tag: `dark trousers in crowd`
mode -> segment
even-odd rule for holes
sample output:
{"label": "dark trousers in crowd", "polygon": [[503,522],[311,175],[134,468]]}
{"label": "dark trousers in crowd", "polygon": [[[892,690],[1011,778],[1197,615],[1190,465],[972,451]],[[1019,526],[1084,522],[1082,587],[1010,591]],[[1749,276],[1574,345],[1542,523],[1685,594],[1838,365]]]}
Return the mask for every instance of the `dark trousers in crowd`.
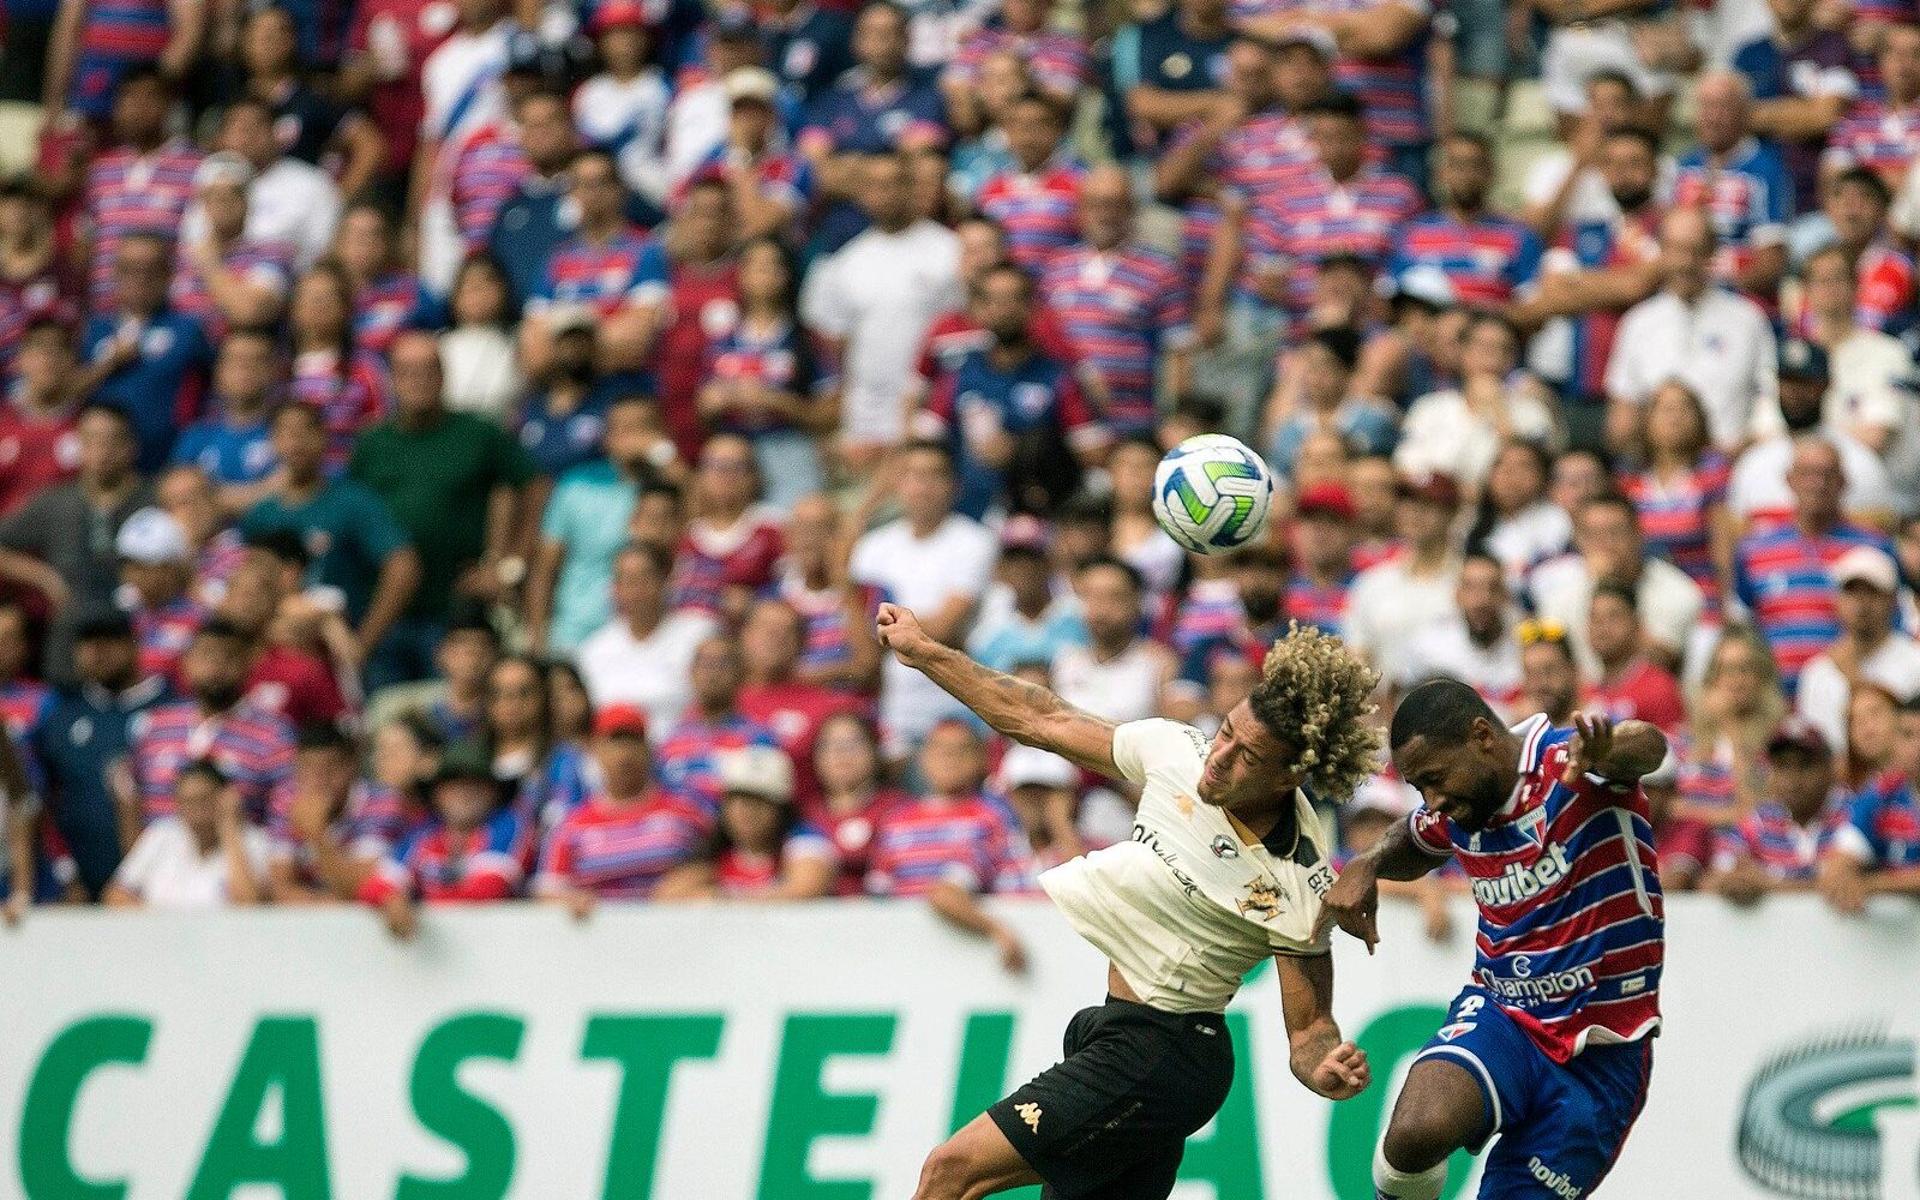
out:
{"label": "dark trousers in crowd", "polygon": [[446,621],[435,618],[408,616],[397,621],[370,655],[364,671],[365,694],[370,698],[386,687],[433,678],[437,670],[435,657],[438,646],[447,631]]}

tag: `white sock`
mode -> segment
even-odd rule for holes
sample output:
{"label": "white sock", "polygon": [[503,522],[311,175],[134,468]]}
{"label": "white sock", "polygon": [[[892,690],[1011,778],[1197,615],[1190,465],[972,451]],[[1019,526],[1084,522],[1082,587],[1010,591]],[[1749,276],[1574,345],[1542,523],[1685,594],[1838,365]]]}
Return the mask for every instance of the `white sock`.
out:
{"label": "white sock", "polygon": [[1387,1161],[1383,1147],[1376,1151],[1373,1174],[1377,1200],[1438,1200],[1446,1178],[1446,1164],[1444,1160],[1425,1171],[1417,1173],[1406,1173],[1395,1168]]}

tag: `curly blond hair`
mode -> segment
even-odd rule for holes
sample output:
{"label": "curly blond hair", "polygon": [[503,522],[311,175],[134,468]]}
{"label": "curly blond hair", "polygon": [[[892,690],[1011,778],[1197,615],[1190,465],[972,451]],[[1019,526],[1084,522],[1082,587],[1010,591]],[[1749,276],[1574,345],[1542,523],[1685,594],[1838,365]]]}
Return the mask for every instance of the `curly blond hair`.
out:
{"label": "curly blond hair", "polygon": [[1382,734],[1370,717],[1377,710],[1372,698],[1381,677],[1335,637],[1310,626],[1290,622],[1287,634],[1273,645],[1263,662],[1263,677],[1250,696],[1252,712],[1276,737],[1295,749],[1304,784],[1317,799],[1336,804],[1346,803],[1360,783],[1379,767]]}

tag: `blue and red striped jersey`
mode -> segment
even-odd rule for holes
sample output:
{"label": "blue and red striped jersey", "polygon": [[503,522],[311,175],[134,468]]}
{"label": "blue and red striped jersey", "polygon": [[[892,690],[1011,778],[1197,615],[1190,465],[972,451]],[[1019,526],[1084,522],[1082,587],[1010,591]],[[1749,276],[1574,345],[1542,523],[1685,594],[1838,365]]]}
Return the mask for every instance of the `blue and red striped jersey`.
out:
{"label": "blue and red striped jersey", "polygon": [[1920,803],[1911,782],[1896,774],[1888,774],[1876,780],[1852,799],[1847,809],[1847,826],[1837,837],[1837,845],[1877,868],[1888,869],[1920,866]]}
{"label": "blue and red striped jersey", "polygon": [[1479,913],[1474,978],[1550,1058],[1563,1064],[1590,1044],[1632,1042],[1656,1034],[1660,1020],[1658,996],[1664,951],[1664,907],[1648,805],[1637,784],[1620,785],[1590,773],[1570,783],[1564,780],[1573,729],[1553,727],[1542,713],[1513,728],[1522,743],[1519,780],[1506,806],[1480,831],[1465,830],[1423,804],[1408,817],[1415,842],[1430,854],[1455,857],[1470,878]]}
{"label": "blue and red striped jersey", "polygon": [[[1672,206],[1702,208],[1712,224],[1720,244],[1714,265],[1715,276],[1730,287],[1736,287],[1741,273],[1753,262],[1756,249],[1784,244],[1793,209],[1793,183],[1780,152],[1774,144],[1749,135],[1718,162],[1704,147],[1696,147],[1677,160]],[[1774,296],[1751,296],[1765,307],[1776,304]]]}
{"label": "blue and red striped jersey", "polygon": [[1533,231],[1519,221],[1489,213],[1465,220],[1443,210],[1416,217],[1402,229],[1389,269],[1397,277],[1415,265],[1431,265],[1445,273],[1461,306],[1492,309],[1502,307],[1535,282],[1543,253],[1541,243]]}
{"label": "blue and red striped jersey", "polygon": [[408,895],[429,903],[478,902],[509,899],[520,891],[533,845],[526,825],[511,808],[499,808],[484,824],[464,833],[452,831],[437,819],[408,836],[395,852],[361,886],[360,898],[376,905],[395,895]]}
{"label": "blue and red striped jersey", "polygon": [[603,242],[592,241],[585,234],[576,234],[554,248],[536,305],[588,304],[605,316],[611,316],[628,303],[657,303],[668,297],[669,271],[665,251],[659,240],[634,227],[625,228]]}
{"label": "blue and red striped jersey", "polygon": [[388,415],[394,406],[390,376],[384,358],[363,348],[356,348],[344,364],[337,353],[326,351],[302,353],[294,358],[287,393],[288,401],[315,407],[322,413],[328,437],[326,468],[330,478],[344,472],[359,434]]}
{"label": "blue and red striped jersey", "polygon": [[1083,39],[1070,33],[1044,29],[1026,35],[993,23],[965,35],[945,71],[943,81],[977,85],[983,62],[997,54],[1012,53],[1022,62],[1034,85],[1057,96],[1075,96],[1091,78],[1091,59]]}
{"label": "blue and red striped jersey", "polygon": [[1099,377],[1107,392],[1106,422],[1120,432],[1150,432],[1156,416],[1154,397],[1155,365],[1162,351],[1184,347],[1191,342],[1189,293],[1177,267],[1169,255],[1141,244],[1101,252],[1082,242],[1050,256],[1039,276],[1039,294],[1064,327],[1083,365]]}
{"label": "blue and red striped jersey", "polygon": [[439,324],[438,304],[419,278],[410,272],[395,270],[382,274],[359,289],[354,299],[353,331],[358,348],[380,355],[385,355],[398,334],[410,328]]}
{"label": "blue and red striped jersey", "polygon": [[1289,579],[1283,603],[1283,615],[1304,625],[1311,625],[1331,635],[1338,635],[1343,625],[1345,609],[1354,574],[1349,571],[1337,585],[1319,585],[1302,573],[1296,573]]}
{"label": "blue and red striped jersey", "polygon": [[536,878],[537,891],[573,887],[606,899],[647,899],[668,872],[697,856],[713,832],[714,816],[695,801],[665,793],[652,793],[636,802],[613,802],[597,795],[567,815],[549,835]]}
{"label": "blue and red striped jersey", "polygon": [[17,679],[0,683],[0,730],[17,738],[24,738],[35,728],[43,711],[47,708],[52,690],[45,684],[31,679]]}
{"label": "blue and red striped jersey", "polygon": [[1864,545],[1880,550],[1897,563],[1894,546],[1883,534],[1843,523],[1819,535],[1809,535],[1790,522],[1747,536],[1736,545],[1733,568],[1735,590],[1768,643],[1790,691],[1804,665],[1834,641],[1839,632],[1834,583],[1828,571],[1846,551]]}
{"label": "blue and red striped jersey", "polygon": [[770,728],[735,713],[713,722],[691,713],[680,721],[655,748],[655,773],[665,788],[678,796],[705,805],[709,813],[718,811],[721,795],[716,759],[723,752],[754,746],[781,749],[779,739]]}
{"label": "blue and red striped jersey", "polygon": [[869,895],[920,896],[943,882],[977,893],[1031,890],[1033,874],[1015,818],[1004,805],[977,793],[958,797],[928,797],[892,806],[880,817],[873,836],[866,885]]}
{"label": "blue and red striped jersey", "polygon": [[178,683],[177,670],[188,646],[208,614],[205,606],[188,593],[156,607],[142,604],[132,609],[131,617],[137,645],[138,667],[142,675],[159,675]]}
{"label": "blue and red striped jersey", "polygon": [[1267,270],[1285,270],[1288,313],[1303,319],[1311,305],[1317,269],[1325,259],[1345,253],[1359,257],[1376,273],[1387,262],[1401,226],[1425,206],[1419,192],[1408,180],[1385,169],[1369,166],[1344,184],[1336,181],[1317,163],[1295,174],[1286,184],[1255,196],[1247,218],[1244,274]]}
{"label": "blue and red striped jersey", "polygon": [[197,701],[187,700],[157,706],[137,719],[131,765],[146,821],[175,812],[174,788],[183,769],[197,759],[210,759],[240,792],[250,819],[274,829],[284,828],[291,799],[294,733],[286,721],[244,699],[222,714],[206,716]]}
{"label": "blue and red striped jersey", "polygon": [[448,190],[456,225],[469,254],[485,248],[501,208],[516,195],[521,183],[535,171],[522,146],[517,130],[506,121],[487,124],[466,137],[451,159]]}
{"label": "blue and red striped jersey", "polygon": [[974,198],[974,208],[1004,229],[1011,258],[1031,275],[1040,272],[1052,255],[1072,245],[1079,234],[1078,197],[1084,167],[1076,161],[1058,159],[1031,173],[1009,170],[990,177]]}
{"label": "blue and red striped jersey", "polygon": [[[241,239],[222,255],[222,267],[227,271],[239,275],[255,286],[269,289],[284,297],[291,291],[297,249],[288,243]],[[203,275],[183,257],[178,261],[168,295],[168,304],[175,311],[199,320],[216,343],[223,338],[228,329],[224,316],[216,307]]]}
{"label": "blue and red striped jersey", "polygon": [[1638,513],[1647,554],[1652,557],[1664,557],[1687,574],[1701,588],[1711,611],[1717,611],[1721,596],[1721,583],[1712,555],[1710,510],[1726,503],[1732,466],[1718,453],[1708,449],[1694,468],[1678,478],[1660,479],[1651,468],[1621,473],[1617,482]]}
{"label": "blue and red striped jersey", "polygon": [[1879,174],[1897,189],[1920,149],[1920,106],[1897,110],[1881,99],[1866,99],[1856,104],[1847,115],[1828,135],[1825,162],[1831,166],[1863,166]]}
{"label": "blue and red striped jersey", "polygon": [[1725,870],[1742,859],[1750,860],[1774,881],[1805,882],[1814,879],[1820,857],[1831,848],[1848,818],[1845,805],[1833,804],[1804,826],[1778,801],[1768,800],[1759,804],[1735,824],[1719,829],[1715,839],[1713,868]]}
{"label": "blue and red striped jersey", "polygon": [[[1666,209],[1649,203],[1638,213],[1608,220],[1572,223],[1562,228],[1554,244],[1556,255],[1571,256],[1572,264],[1581,269],[1606,269],[1644,264],[1658,253],[1658,227]],[[1605,395],[1605,371],[1624,309],[1596,308],[1567,317],[1572,336],[1569,358],[1569,385],[1575,395],[1593,397]]]}
{"label": "blue and red striped jersey", "polygon": [[93,233],[88,273],[91,306],[97,311],[111,300],[111,269],[120,241],[132,233],[153,233],[174,240],[193,193],[193,179],[203,155],[184,139],[175,139],[145,156],[129,146],[104,151],[92,164],[83,205]]}

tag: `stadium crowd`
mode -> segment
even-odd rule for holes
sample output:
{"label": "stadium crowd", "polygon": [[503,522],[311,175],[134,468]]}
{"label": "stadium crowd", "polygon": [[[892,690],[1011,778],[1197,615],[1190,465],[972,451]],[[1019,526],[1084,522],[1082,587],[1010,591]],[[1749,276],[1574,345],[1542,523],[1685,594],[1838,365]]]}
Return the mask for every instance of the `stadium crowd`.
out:
{"label": "stadium crowd", "polygon": [[[533,897],[567,905],[703,897],[921,896],[1019,962],[1020,944],[974,898],[1032,888],[1037,869],[1130,834],[1129,796],[1047,754],[995,744],[928,681],[880,654],[871,623],[881,599],[910,605],[935,636],[1117,722],[1164,714],[1210,728],[1259,678],[1263,649],[1294,620],[1339,632],[1383,673],[1381,700],[1436,674],[1463,678],[1513,718],[1593,709],[1659,724],[1678,751],[1652,780],[1666,885],[1752,899],[1812,887],[1846,911],[1877,890],[1920,895],[1920,432],[1915,247],[1920,225],[1920,14],[1912,0],[1105,0],[280,0],[7,0],[0,63],[0,160],[23,170],[0,195],[0,712],[5,713],[9,918],[36,902],[171,906],[363,901],[404,931],[418,905]],[[1266,541],[1231,556],[1185,556],[1152,520],[1152,473],[1164,449],[1207,430],[1236,433],[1269,457],[1281,488]],[[1385,773],[1338,805],[1344,855],[1365,846],[1418,799]],[[1440,933],[1446,876],[1416,894]]]}

